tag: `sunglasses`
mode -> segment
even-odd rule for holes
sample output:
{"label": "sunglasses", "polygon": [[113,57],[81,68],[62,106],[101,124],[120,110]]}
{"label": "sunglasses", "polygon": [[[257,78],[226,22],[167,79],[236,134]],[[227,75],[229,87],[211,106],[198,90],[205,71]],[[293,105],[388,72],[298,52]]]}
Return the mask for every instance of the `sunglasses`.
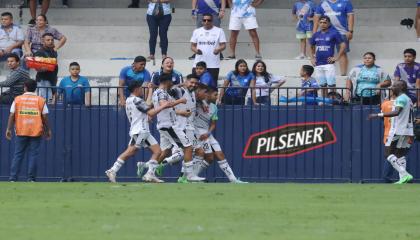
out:
{"label": "sunglasses", "polygon": [[204,19],[201,21],[206,22],[212,22],[212,19]]}

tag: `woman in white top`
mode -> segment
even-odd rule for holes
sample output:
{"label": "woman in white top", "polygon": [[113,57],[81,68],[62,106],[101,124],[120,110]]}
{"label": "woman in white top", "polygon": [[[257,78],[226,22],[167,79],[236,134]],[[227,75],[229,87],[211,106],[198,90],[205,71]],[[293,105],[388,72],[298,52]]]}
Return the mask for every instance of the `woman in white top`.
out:
{"label": "woman in white top", "polygon": [[261,105],[259,104],[267,105],[271,105],[270,93],[272,92],[273,88],[277,88],[283,85],[287,81],[283,77],[275,76],[267,72],[267,68],[265,62],[258,60],[253,64],[252,72],[255,76],[256,80],[251,82],[251,98],[248,98],[248,105]]}

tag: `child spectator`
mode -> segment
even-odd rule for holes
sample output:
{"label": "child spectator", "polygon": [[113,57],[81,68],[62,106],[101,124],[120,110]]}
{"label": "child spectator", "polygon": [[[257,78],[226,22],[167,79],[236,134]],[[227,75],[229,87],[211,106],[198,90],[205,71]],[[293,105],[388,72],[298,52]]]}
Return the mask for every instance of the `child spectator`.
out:
{"label": "child spectator", "polygon": [[91,93],[89,81],[86,77],[80,76],[80,65],[76,62],[71,62],[69,68],[70,76],[64,77],[61,81],[59,85],[59,93],[65,93],[65,102],[69,104],[83,105],[90,106],[91,102]]}
{"label": "child spectator", "polygon": [[[314,99],[318,97],[318,93],[316,92],[319,90],[314,88],[319,88],[319,86],[316,80],[312,76],[314,69],[315,68],[309,65],[303,65],[300,71],[300,75],[302,79],[302,86],[301,84],[302,89],[299,95],[301,97],[305,97],[305,101],[304,101],[306,105],[318,105],[317,101]],[[309,98],[308,101],[306,101],[308,97]]]}
{"label": "child spectator", "polygon": [[293,18],[297,21],[296,30],[297,30],[296,37],[300,42],[300,47],[301,53],[294,59],[298,60],[305,59],[309,59],[306,53],[307,39],[310,39],[312,36],[313,22],[313,18],[315,10],[314,3],[310,0],[298,0],[294,5],[292,10]]}
{"label": "child spectator", "polygon": [[202,61],[197,63],[195,68],[194,71],[197,77],[199,77],[199,81],[200,83],[205,85],[214,89],[217,89],[217,81],[214,80],[212,76],[207,70],[207,66],[205,62]]}

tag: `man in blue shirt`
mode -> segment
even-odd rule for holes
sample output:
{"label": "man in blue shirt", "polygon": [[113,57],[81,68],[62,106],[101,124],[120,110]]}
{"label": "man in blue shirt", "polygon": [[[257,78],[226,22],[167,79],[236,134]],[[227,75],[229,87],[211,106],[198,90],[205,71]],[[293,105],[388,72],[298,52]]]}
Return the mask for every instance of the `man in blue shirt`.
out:
{"label": "man in blue shirt", "polygon": [[89,82],[87,78],[79,75],[80,73],[80,65],[76,62],[71,62],[69,68],[70,76],[64,77],[61,81],[59,85],[59,89],[58,90],[59,94],[65,93],[65,102],[69,104],[76,104],[90,106],[91,104],[91,93],[90,86]]}
{"label": "man in blue shirt", "polygon": [[[350,52],[349,41],[353,39],[354,21],[354,15],[353,8],[352,4],[350,0],[325,0],[317,7],[314,19],[314,25],[313,32],[315,33],[318,29],[318,23],[319,17],[324,16],[328,16],[331,20],[331,24],[333,28],[339,32],[342,36],[342,38],[346,43],[347,48],[340,62],[341,75],[345,76],[347,74],[348,62],[347,52]],[[337,45],[337,50],[339,48]]]}
{"label": "man in blue shirt", "polygon": [[151,78],[149,71],[145,68],[146,64],[146,58],[142,56],[137,56],[134,60],[133,64],[130,66],[125,67],[121,70],[119,78],[119,87],[118,91],[119,99],[119,105],[121,106],[125,106],[126,100],[126,99],[130,94],[127,88],[128,85],[133,81],[139,81],[142,85],[146,82],[150,82]]}
{"label": "man in blue shirt", "polygon": [[[330,27],[330,18],[326,16],[323,16],[319,19],[320,31],[316,32],[310,40],[312,55],[311,61],[315,68],[315,77],[319,82],[321,87],[336,87],[336,76],[334,63],[339,60],[344,53],[346,46],[339,33],[334,29]],[[335,52],[334,46],[339,45],[340,47],[337,57],[334,56]],[[325,98],[328,93],[328,89],[326,88],[322,91]]]}

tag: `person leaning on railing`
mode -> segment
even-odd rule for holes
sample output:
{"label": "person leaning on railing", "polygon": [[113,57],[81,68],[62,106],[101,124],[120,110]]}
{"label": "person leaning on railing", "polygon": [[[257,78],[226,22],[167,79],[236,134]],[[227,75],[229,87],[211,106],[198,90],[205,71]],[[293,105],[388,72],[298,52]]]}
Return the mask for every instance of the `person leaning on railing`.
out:
{"label": "person leaning on railing", "polygon": [[[383,69],[375,64],[376,56],[373,52],[368,52],[363,55],[363,64],[358,65],[351,69],[349,76],[346,83],[347,92],[345,96],[345,100],[360,103],[364,105],[376,105],[380,104],[381,100],[381,92],[373,89],[376,88],[385,88],[391,86],[391,79],[389,75],[385,73]],[[352,95],[350,91],[354,92]],[[351,100],[351,95],[353,97]]]}

